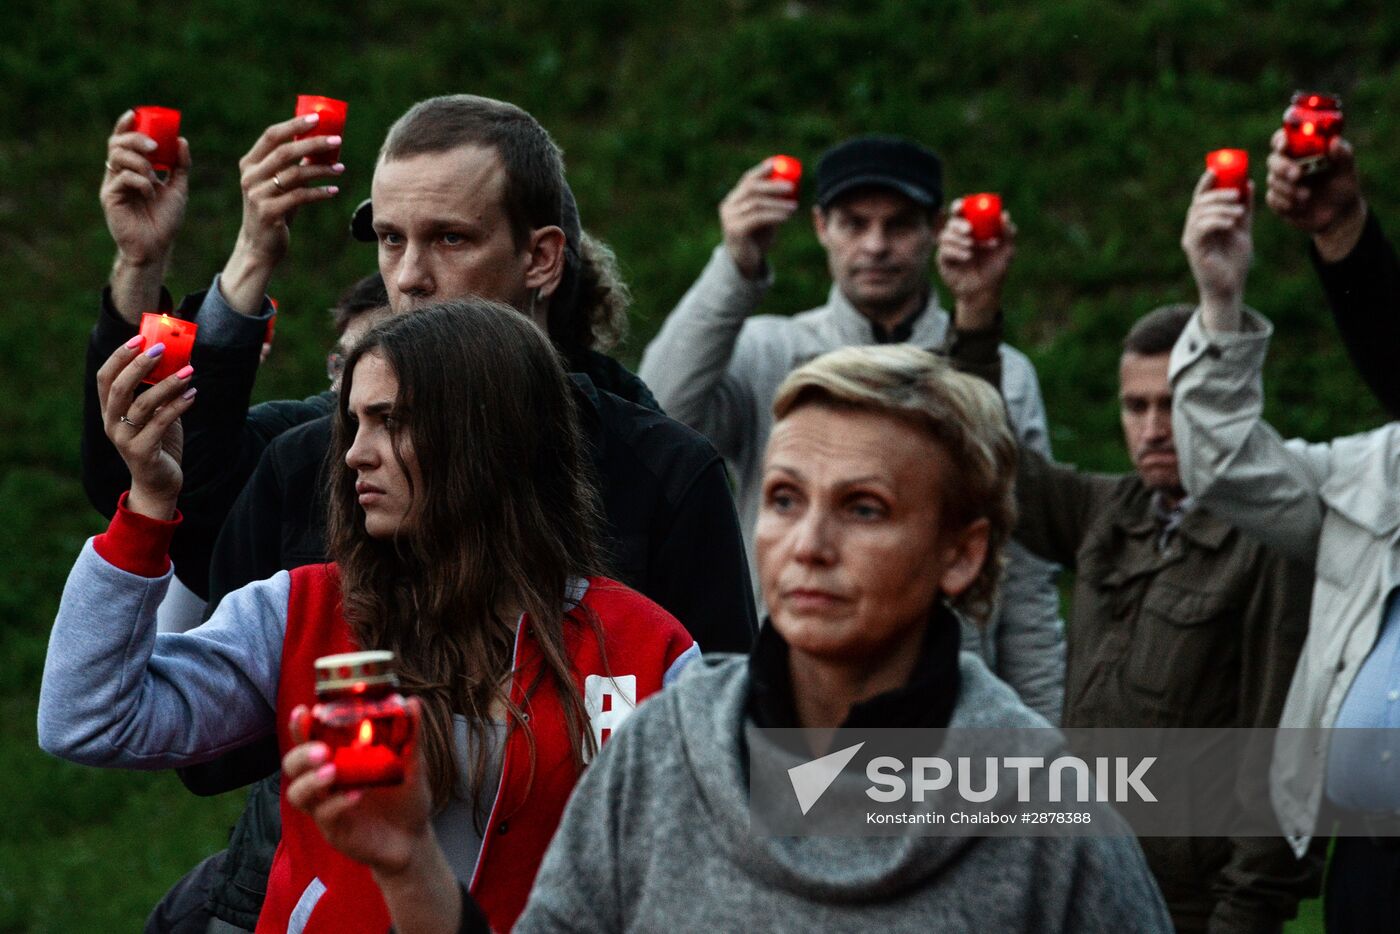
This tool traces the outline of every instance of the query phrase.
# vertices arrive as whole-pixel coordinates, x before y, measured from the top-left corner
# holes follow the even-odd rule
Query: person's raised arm
[[[1305,177],[1299,164],[1287,155],[1283,131],[1275,133],[1269,158],[1267,203],[1284,221],[1311,236],[1310,256],[1345,348],[1364,381],[1393,418],[1400,417],[1400,372],[1393,364],[1393,349],[1400,345],[1400,260],[1362,194],[1353,147],[1341,136],[1330,141],[1327,170],[1322,173]]]
[[[769,159],[745,172],[718,207],[724,239],[701,275],[677,305],[645,351],[638,371],[667,413],[707,435],[726,456],[733,456],[748,440],[741,434],[752,418],[748,410],[753,404],[743,375],[735,365],[735,352],[741,329],[772,283],[766,259],[781,226],[792,217],[798,207],[790,181],[769,179]]]
[[[1016,251],[1017,229],[1007,211],[1002,212],[1002,234],[992,239],[980,242],[973,238],[971,223],[961,216],[962,199],[958,198],[949,205],[948,217],[939,230],[936,261],[940,277],[949,290],[954,302],[953,325],[961,332],[978,333],[999,330],[1001,325],[1003,285]]]
[[[91,504],[106,518],[114,514],[118,497],[128,489],[130,478],[123,463],[105,433],[96,392],[96,374],[103,364],[126,341],[136,335],[142,313],[168,309],[168,298],[162,284],[187,202],[190,152],[186,139],[179,139],[177,161],[163,181],[154,171],[148,157],[156,142],[148,136],[133,131],[134,115],[129,109],[119,117],[108,139],[99,202],[115,246],[114,261],[97,320],[89,340],[84,367],[84,401],[80,459],[82,484]]]
[[[1001,337],[1003,327],[1002,296],[1005,279],[1015,254],[1017,230],[1008,212],[1002,212],[1002,234],[991,240],[975,241],[970,223],[961,216],[962,199],[955,199],[938,236],[937,262],[939,273],[955,301],[951,333],[946,349],[955,367],[986,380],[1004,395]],[[1053,567],[1016,543],[1010,547],[998,608],[996,667],[998,675],[1014,688],[1027,705],[1057,725],[1062,713],[1065,646]],[[1008,415],[1020,447],[1019,463],[1044,460],[1039,444],[1048,437],[1042,412],[1029,418],[1023,409],[1018,419]],[[1072,499],[1056,497],[1055,504],[1066,509]],[[1073,551],[1069,551],[1062,562],[1073,564]],[[1026,364],[1030,384],[1035,380],[1033,369]]]
[[[771,250],[780,227],[795,213],[798,204],[793,181],[770,178],[771,160],[765,160],[744,173],[735,187],[728,193],[719,206],[724,248],[737,269],[746,279],[757,280],[767,273],[767,255]]]
[[[1272,327],[1260,316],[1243,308],[1243,293],[1252,252],[1250,204],[1230,189],[1213,189],[1213,175],[1207,171],[1196,185],[1181,241],[1200,293],[1200,307],[1172,351],[1173,429],[1184,488],[1212,512],[1300,562],[1313,562],[1323,517],[1318,492],[1331,466],[1328,445],[1286,444],[1263,419],[1262,367]]]
[[[191,158],[187,139],[179,138],[177,162],[162,181],[147,158],[157,145],[150,137],[134,131],[135,115],[129,110],[119,117],[107,142],[107,157],[99,197],[108,229],[117,249],[109,281],[112,306],[124,320],[135,328],[144,312],[156,310],[160,303],[162,285],[174,243],[186,209]]]
[[[284,121],[267,128],[239,163],[243,200],[242,225],[231,257],[204,297],[195,319],[200,328],[193,355],[207,398],[186,420],[185,486],[180,505],[188,520],[181,532],[181,578],[200,596],[209,597],[209,561],[219,529],[273,434],[285,426],[275,411],[249,410],[267,320],[273,309],[264,294],[276,265],[285,257],[290,241],[289,224],[298,207],[335,196],[336,186],[314,187],[313,182],[341,173],[343,165],[301,165],[302,158],[338,144],[338,137],[293,138],[314,125],[314,115]]]
[[[184,442],[180,416],[192,406],[197,391],[188,385],[194,369],[188,365],[140,395],[136,392],[143,378],[155,367],[165,348],[160,343],[147,347],[139,336],[118,350],[97,373],[98,398],[106,432],[127,466],[132,480],[126,506],[135,513],[166,522],[174,516],[182,481],[180,459]]]
[[[319,116],[311,113],[269,126],[239,163],[243,203],[242,221],[235,246],[220,276],[218,287],[229,306],[240,314],[254,316],[262,315],[267,288],[275,268],[285,258],[290,246],[290,223],[298,208],[306,204],[335,197],[339,190],[337,186],[317,186],[312,183],[341,174],[345,165],[300,164],[305,157],[341,146],[340,136],[313,136],[297,141],[295,137],[313,128]]]
[[[1353,147],[1341,135],[1332,139],[1327,152],[1328,166],[1322,174],[1306,175],[1300,164],[1286,154],[1286,134],[1280,128],[1271,139],[1271,151],[1267,161],[1268,183],[1265,200],[1269,208],[1288,224],[1309,235],[1320,259],[1325,263],[1337,263],[1354,249],[1361,237],[1369,210],[1361,191]]]
[[[1249,182],[1248,196],[1243,199],[1235,188],[1216,188],[1214,174],[1208,171],[1198,180],[1183,231],[1181,242],[1198,289],[1201,321],[1208,332],[1218,334],[1240,332],[1244,289],[1253,253],[1252,229],[1253,215],[1252,207],[1253,187]]]
[[[960,215],[961,199],[953,200],[948,219],[939,232],[937,259],[940,275],[954,298],[953,335],[947,344],[951,360],[960,370],[985,379],[1001,393],[1003,389],[1000,347],[1003,325],[1001,306],[1003,284],[1015,251],[1017,230],[1008,212],[1002,212],[1003,235],[993,240],[979,243],[973,239],[971,224]],[[1017,539],[1043,558],[1072,567],[1091,503],[1104,490],[1096,488],[1096,480],[1067,467],[1055,466],[1037,444],[1031,442],[1025,429],[1015,426],[1019,444],[1017,492],[1018,504]]]
[[[961,198],[950,204],[950,216],[939,233],[937,261],[941,276],[954,298],[953,334],[947,348],[952,363],[961,371],[980,377],[1002,392],[1000,347],[1003,325],[1000,303],[1004,278],[1014,255],[1016,230],[1008,213],[1003,212],[1003,237],[981,244],[973,241],[970,223],[960,215]],[[1018,518],[1015,539],[1040,557],[1074,568],[1077,552],[1090,518],[1092,506],[1112,488],[1112,480],[1080,473],[1072,468],[1054,464],[1018,431],[1017,492]]]
[[[286,576],[242,590],[211,624],[181,635],[156,636],[155,613],[169,580],[168,546],[178,520],[175,505],[180,485],[180,416],[193,402],[189,366],[136,396],[136,387],[158,362],[162,347],[141,348],[138,338],[99,371],[99,395],[106,428],[129,469],[133,485],[107,531],[84,547],[70,574],[50,638],[39,704],[39,740],[44,749],[75,761],[96,765],[157,769],[198,761],[244,744],[269,730],[286,606]]]

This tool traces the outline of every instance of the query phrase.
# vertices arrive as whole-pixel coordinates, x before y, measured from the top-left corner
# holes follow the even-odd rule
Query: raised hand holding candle
[[[1242,199],[1246,196],[1248,177],[1248,152],[1241,149],[1220,149],[1206,154],[1206,166],[1215,176],[1214,188],[1234,188],[1239,192]]]
[[[155,170],[169,172],[177,164],[179,157],[179,146],[178,139],[181,114],[179,110],[158,106],[140,106],[133,109],[134,117],[133,131],[147,135],[156,142],[156,149],[149,154],[148,159]]]
[[[343,136],[348,108],[347,102],[318,95],[298,95],[296,103],[295,116],[318,114],[319,119],[315,126],[295,138],[301,140],[316,136]],[[305,157],[305,162],[309,164],[332,165],[340,160],[340,146]]]
[[[998,237],[1003,233],[1002,218],[1002,203],[999,193],[977,193],[965,196],[962,200],[961,214],[972,225],[972,235],[975,241],[987,241]]]
[[[802,176],[802,165],[800,161],[793,157],[785,155],[770,156],[768,178],[774,180],[782,180],[791,182],[793,187],[788,197],[796,201],[800,195],[798,187]]]
[[[1294,94],[1283,117],[1286,154],[1300,163],[1306,176],[1324,171],[1328,166],[1326,155],[1331,142],[1343,130],[1344,122],[1340,99],[1337,95],[1300,91]]]
[[[192,353],[198,326],[191,322],[159,313],[146,313],[141,317],[140,334],[144,339],[144,346],[148,348],[162,342],[166,348],[155,366],[141,382],[154,385],[188,365]]]

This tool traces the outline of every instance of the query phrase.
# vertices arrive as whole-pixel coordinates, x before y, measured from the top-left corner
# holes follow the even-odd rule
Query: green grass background
[[[272,284],[282,306],[277,347],[259,379],[259,398],[301,396],[320,387],[330,328],[323,310],[342,286],[374,267],[373,251],[343,235],[349,208],[367,194],[374,152],[389,122],[417,98],[465,90],[513,100],[537,115],[564,147],[586,226],[615,246],[636,294],[630,363],[700,268],[719,235],[715,206],[742,170],[774,151],[795,154],[810,166],[831,141],[866,130],[917,136],[945,156],[948,191],[1000,190],[1023,233],[1006,295],[1010,336],[1038,365],[1059,457],[1093,468],[1125,469],[1114,405],[1116,347],[1128,323],[1154,305],[1193,297],[1177,238],[1204,151],[1227,145],[1249,148],[1259,183],[1268,139],[1292,90],[1307,85],[1342,92],[1369,195],[1385,216],[1397,205],[1396,120],[1400,118],[1400,7],[1333,0],[988,3],[965,0],[730,0],[660,3],[631,0],[327,3],[11,0],[0,50],[0,275],[6,294],[0,321],[0,556],[0,801],[0,932],[137,930],[149,906],[184,869],[221,844],[242,797],[196,800],[170,776],[106,773],[60,764],[36,750],[33,721],[46,637],[67,568],[84,538],[102,527],[77,483],[82,354],[111,251],[96,199],[109,125],[130,104],[179,106],[195,158],[190,209],[169,282],[175,293],[202,287],[221,264],[239,223],[237,160],[266,124],[288,116],[296,92],[324,93],[350,100],[342,195],[297,217],[292,254]],[[1284,432],[1320,439],[1377,425],[1382,418],[1341,355],[1298,235],[1267,214],[1260,217],[1249,301],[1279,322],[1268,371],[1269,415]],[[819,303],[827,286],[822,255],[807,223],[785,229],[773,259],[779,276],[767,310],[788,311]],[[1321,930],[1315,903],[1296,930]]]

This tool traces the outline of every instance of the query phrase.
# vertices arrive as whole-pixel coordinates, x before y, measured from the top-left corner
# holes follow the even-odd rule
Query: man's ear
[[[527,263],[525,270],[524,283],[529,290],[537,290],[540,299],[546,299],[556,291],[563,276],[565,265],[565,235],[560,227],[552,225],[534,229],[529,235]]]
[[[939,588],[940,592],[951,598],[960,595],[970,587],[982,570],[988,555],[990,532],[990,522],[984,517],[971,523],[962,529],[945,535],[945,540],[939,544],[943,565]]]
[[[820,243],[825,247],[827,246],[827,218],[826,213],[821,207],[814,205],[812,208],[812,217],[813,225]]]

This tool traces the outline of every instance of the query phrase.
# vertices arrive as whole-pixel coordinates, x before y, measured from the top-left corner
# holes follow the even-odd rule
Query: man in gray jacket
[[[1197,186],[1181,240],[1200,287],[1200,306],[1172,351],[1171,372],[1174,394],[1173,419],[1185,488],[1205,506],[1288,556],[1316,568],[1309,632],[1285,702],[1280,727],[1312,729],[1286,731],[1276,742],[1270,791],[1278,818],[1300,855],[1314,833],[1326,834],[1335,819],[1341,826],[1326,881],[1325,904],[1328,931],[1391,931],[1400,908],[1400,744],[1393,739],[1400,724],[1400,603],[1395,598],[1400,577],[1400,423],[1324,443],[1284,440],[1263,418],[1262,366],[1273,327],[1265,318],[1243,307],[1243,292],[1252,254],[1252,205],[1213,187],[1208,173]]]
[[[834,281],[826,305],[793,316],[753,315],[774,280],[766,258],[780,226],[798,210],[792,182],[771,179],[768,160],[746,172],[720,205],[724,241],[645,352],[639,371],[669,415],[706,434],[727,459],[736,482],[740,518],[752,562],[754,529],[761,499],[761,461],[772,426],[771,405],[779,384],[793,368],[821,354],[844,346],[907,341],[928,349],[947,349],[957,337],[930,281],[929,269],[942,216],[941,164],[932,152],[914,143],[891,137],[859,137],[834,146],[818,162],[813,221]],[[1064,642],[1051,566],[1013,546],[998,609],[984,630],[964,629],[964,647],[978,652],[1031,708],[1057,723],[1063,696]],[[1002,389],[1019,443],[1050,456],[1045,413],[1034,368],[1023,353],[1001,345]],[[993,244],[983,266],[942,271],[962,314],[964,301],[999,301],[999,293],[984,286],[1010,258],[1010,245]]]

